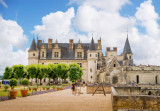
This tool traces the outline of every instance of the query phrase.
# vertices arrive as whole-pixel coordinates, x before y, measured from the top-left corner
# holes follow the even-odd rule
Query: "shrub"
[[[5,92],[8,88],[10,87],[8,85],[4,85]]]
[[[42,86],[42,88],[46,88],[46,86]]]
[[[28,86],[28,89],[31,90],[33,89],[33,86]]]
[[[46,89],[49,90],[50,88],[50,86],[46,86]]]
[[[21,82],[21,83],[24,87],[25,90],[25,86],[28,86],[29,84],[29,80],[27,79],[23,79]]]
[[[10,80],[9,85],[13,88],[18,85],[18,81],[14,78]]]
[[[53,88],[55,88],[55,85],[53,85]]]

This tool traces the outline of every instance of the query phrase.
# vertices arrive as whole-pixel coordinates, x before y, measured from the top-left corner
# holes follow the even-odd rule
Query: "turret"
[[[38,59],[39,55],[36,43],[34,37],[31,44],[31,45],[28,51],[28,65],[31,64],[38,64]]]
[[[129,60],[129,65],[133,65],[133,54],[131,50],[128,38],[128,33],[127,36],[125,44],[123,51],[123,55],[125,55],[125,52]]]
[[[98,57],[97,56],[97,52],[93,37],[92,38],[91,42],[88,52],[87,50],[88,58],[88,81],[92,83],[93,83],[97,81],[97,73],[96,75],[97,69],[97,61]]]

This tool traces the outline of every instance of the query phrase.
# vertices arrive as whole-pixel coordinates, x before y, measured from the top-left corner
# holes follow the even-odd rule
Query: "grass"
[[[0,89],[0,97],[3,96],[8,96],[9,90],[11,90],[10,86],[9,89],[8,88],[5,92],[3,85]],[[21,94],[21,90],[20,92],[21,88],[23,91],[24,87],[22,86],[16,86],[14,90],[18,91],[17,97],[21,97],[22,95]],[[28,91],[28,93],[32,93],[32,91]],[[27,87],[24,89],[29,89]],[[34,90],[33,92],[35,92]]]

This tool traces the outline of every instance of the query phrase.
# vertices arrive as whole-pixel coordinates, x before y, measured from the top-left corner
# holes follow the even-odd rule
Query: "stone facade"
[[[52,39],[48,39],[48,43],[44,43],[44,41],[40,40],[39,41],[37,37],[37,44],[33,38],[33,40],[30,48],[28,51],[28,64],[42,64],[55,63],[53,64],[65,63],[69,65],[71,63],[78,63],[82,68],[84,73],[82,79],[83,81],[88,82],[94,83],[97,82],[104,82],[108,84],[116,84],[117,82],[120,84],[130,84],[134,81],[141,84],[160,84],[160,66],[136,66],[133,62],[134,57],[129,43],[128,36],[125,43],[123,52],[119,55],[117,53],[118,48],[117,47],[113,47],[113,49],[109,47],[106,47],[106,51],[104,56],[102,52],[101,39],[99,39],[97,43],[94,43],[94,41],[93,36],[91,42],[92,43],[82,43],[79,39],[78,43],[74,43],[74,40],[72,39],[69,40],[69,43],[60,43],[56,40],[54,44]]]

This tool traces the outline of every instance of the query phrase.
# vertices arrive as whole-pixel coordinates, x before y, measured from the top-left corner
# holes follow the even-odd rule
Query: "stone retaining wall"
[[[97,89],[98,85],[90,85],[92,86],[87,86],[87,94],[93,94],[96,89]],[[110,94],[111,92],[111,90],[110,86],[104,86],[104,89],[106,94]],[[95,95],[96,94],[103,94],[103,91],[96,91]],[[102,90],[102,89],[101,85],[98,89],[98,90]]]
[[[152,110],[156,111],[160,111],[160,96],[156,96],[140,95],[122,95],[118,94],[118,93],[114,87],[111,87],[112,101],[112,103],[113,111],[117,111],[121,109],[128,109],[132,110],[130,109],[134,110],[132,109],[137,110],[144,110],[142,111],[148,110],[152,111]]]

